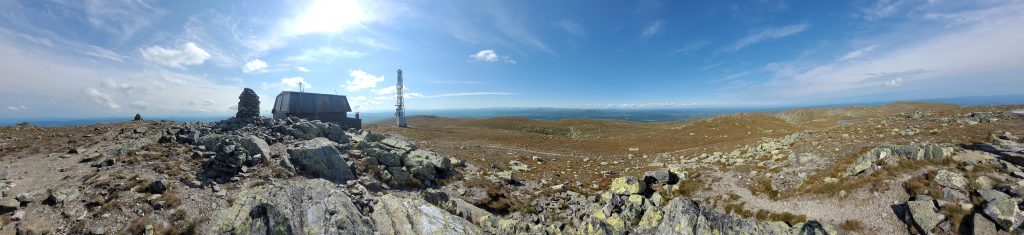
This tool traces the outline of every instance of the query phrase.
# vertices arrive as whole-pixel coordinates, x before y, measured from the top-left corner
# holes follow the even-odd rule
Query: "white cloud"
[[[300,88],[300,84],[304,90],[312,87],[312,85],[305,81],[304,78],[300,77],[286,77],[288,78],[283,78],[280,80],[280,84],[283,85],[288,88],[292,89],[296,89]]]
[[[323,61],[331,61],[337,58],[350,58],[348,59],[364,57],[366,53],[357,51],[353,51],[330,47],[319,47],[321,48],[303,50],[301,54],[287,57],[283,60],[290,61],[306,62]]]
[[[641,34],[642,39],[643,38],[648,38],[652,37],[658,33],[660,31],[663,24],[663,20],[657,20],[646,27]]]
[[[98,0],[84,0],[80,1],[54,1],[71,9],[76,12],[76,16],[80,15],[84,17],[86,22],[99,29],[115,34],[122,40],[130,38],[138,31],[150,25],[162,17],[168,14],[168,11],[159,8],[152,5],[152,1],[144,0],[118,0],[114,1]]]
[[[516,64],[516,61],[511,59],[508,57],[499,55],[493,50],[487,49],[489,50],[482,50],[476,53],[468,56],[472,59],[477,61],[494,62],[507,62],[512,64]]]
[[[191,42],[188,42],[178,49],[165,48],[157,45],[142,49],[142,56],[147,60],[165,66],[177,68],[182,68],[185,66],[201,64],[211,57],[211,55]]]
[[[22,105],[18,106],[7,106],[6,108],[11,111],[17,112],[22,111],[27,109],[29,107]]]
[[[575,22],[566,20],[563,20],[556,23],[557,28],[558,27],[567,33],[568,33],[575,36],[586,36],[586,32],[584,30],[581,25]]]
[[[397,92],[397,88],[396,85],[392,85],[384,88],[371,90],[374,94],[383,95],[389,95],[394,94]],[[404,87],[404,90],[407,90],[408,88],[409,87]]]
[[[819,64],[802,61],[772,65],[784,73],[777,73],[776,78],[742,92],[783,99],[842,98],[871,95],[881,98],[880,94],[887,95],[886,98],[930,98],[964,96],[1010,94],[1017,93],[1024,88],[1020,75],[1024,73],[1024,48],[1019,45],[1024,39],[1024,31],[1019,30],[1019,26],[1024,24],[1024,15],[1019,14],[1024,8],[1024,3],[1007,6],[999,6],[997,10],[986,12],[986,18],[968,26],[953,28],[937,25],[943,29],[933,34],[920,35],[920,31],[899,31],[880,37],[884,40],[900,37],[908,37],[913,39],[897,42],[888,40],[890,51],[877,51],[862,56],[856,60]],[[903,91],[898,94],[885,93],[878,87],[898,87]],[[914,86],[901,86],[912,81]]]
[[[246,63],[242,68],[243,73],[254,73],[263,72],[268,67],[267,63],[263,61],[258,59],[254,59]]]
[[[845,61],[862,57],[875,50],[876,46],[877,45],[872,45],[852,51],[839,58],[838,61]]]
[[[85,91],[86,95],[94,102],[103,106],[111,110],[120,110],[120,105],[116,103],[113,99],[109,94],[103,93],[94,88],[86,88]]]
[[[776,39],[785,37],[805,31],[810,26],[807,24],[798,24],[782,27],[772,27],[750,34],[738,41],[731,47],[726,50],[731,51],[736,51],[748,46],[761,42],[765,40]]]
[[[353,79],[346,81],[344,88],[349,91],[357,91],[359,90],[376,88],[377,83],[382,82],[385,78],[382,76],[375,76],[366,72],[359,70],[350,70],[349,74]]]
[[[862,10],[862,15],[865,19],[870,20],[877,20],[889,17],[894,15],[898,13],[904,1],[894,0],[879,0],[873,4],[869,7]]]
[[[896,78],[896,79],[885,82],[885,86],[892,88],[902,86],[904,82],[902,78]]]
[[[310,72],[310,70],[309,69],[305,67],[299,66],[300,67],[296,67],[296,71],[297,70],[301,72],[306,73]]]

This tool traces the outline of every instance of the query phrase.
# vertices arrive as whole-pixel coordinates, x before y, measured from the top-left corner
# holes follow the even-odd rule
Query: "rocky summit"
[[[568,123],[496,119],[446,120],[432,127],[428,119],[410,118],[425,129],[393,128],[377,124],[365,129],[347,129],[333,123],[295,118],[271,119],[245,115],[216,122],[137,121],[54,128],[19,125],[0,128],[0,225],[0,234],[902,234],[1017,234],[1022,232],[1024,192],[1024,147],[1021,117],[1005,111],[1016,107],[939,107],[910,112],[890,104],[854,115],[841,108],[807,115],[805,110],[766,114],[739,114],[672,124]],[[562,135],[537,127],[582,126],[582,134]],[[246,106],[241,103],[238,114],[253,114]],[[515,125],[495,125],[486,122],[519,122]],[[691,141],[661,142],[675,138],[687,138]],[[451,130],[443,134],[418,131]],[[911,136],[905,129],[921,130]]]

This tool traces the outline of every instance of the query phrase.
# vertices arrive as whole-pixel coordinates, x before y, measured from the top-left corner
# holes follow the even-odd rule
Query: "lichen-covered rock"
[[[409,153],[404,162],[407,167],[421,166],[425,166],[427,165],[435,167],[439,171],[448,171],[451,167],[451,162],[448,158],[438,155],[434,152],[420,149],[418,149]]]
[[[382,196],[374,207],[375,209],[371,216],[379,234],[397,234],[402,235],[425,234],[482,234],[482,230],[471,222],[457,216],[450,214],[444,210],[428,203],[421,199],[417,198],[400,198],[389,194]]]
[[[847,176],[851,176],[859,174],[869,169],[873,166],[875,157],[870,155],[866,155],[858,158],[848,169],[846,173]]]
[[[515,160],[510,160],[509,163],[510,168],[515,171],[530,171],[532,168],[528,165],[519,161]]]
[[[318,138],[322,140],[314,140],[308,141],[303,146],[287,150],[291,163],[296,166],[301,174],[311,177],[321,178],[329,180],[335,183],[343,183],[355,177],[341,153],[335,148],[329,145],[329,140]]]
[[[956,189],[962,191],[967,191],[969,182],[967,178],[960,174],[956,173],[946,170],[940,170],[936,175],[933,180],[935,183],[945,187]]]
[[[416,146],[408,141],[394,137],[387,137],[380,142],[388,146],[392,147],[409,151],[416,149]]]
[[[702,207],[692,200],[683,198],[676,198],[671,201],[663,208],[664,216],[659,224],[652,234],[792,234],[791,227],[783,222],[758,222],[735,217],[715,212],[713,208],[708,208]]]
[[[274,182],[256,187],[242,189],[229,208],[215,212],[210,221],[204,224],[201,231],[205,234],[373,234],[374,228],[368,219],[362,216],[347,194],[333,183],[320,179],[310,179],[297,182],[291,181],[286,183]]]
[[[988,202],[983,210],[984,214],[993,220],[998,226],[1004,230],[1008,230],[1013,229],[1020,225],[1024,216],[1019,209],[1017,205],[1020,204],[1022,199],[1018,198],[1007,198]]]
[[[928,234],[936,226],[945,219],[945,215],[936,212],[934,202],[932,199],[926,199],[924,200],[908,201],[907,205],[914,223],[919,228]]]
[[[610,192],[617,194],[638,194],[646,190],[646,184],[634,177],[630,176],[614,178],[610,186]]]

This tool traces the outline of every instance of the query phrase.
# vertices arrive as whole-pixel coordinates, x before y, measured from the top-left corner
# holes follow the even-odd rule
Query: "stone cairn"
[[[134,117],[133,121],[140,122],[138,121],[143,121],[143,119],[140,114],[137,113]]]
[[[249,88],[245,88],[239,97],[239,102],[237,108],[236,118],[241,119],[254,119],[259,117],[259,107],[260,103],[259,98],[253,90]]]

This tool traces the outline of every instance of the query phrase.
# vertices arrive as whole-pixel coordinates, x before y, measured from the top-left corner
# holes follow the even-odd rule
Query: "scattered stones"
[[[944,159],[950,157],[956,151],[956,147],[926,143],[922,144],[894,145],[884,144],[874,148],[858,158],[847,170],[846,176],[853,176],[876,167],[880,167],[879,162],[883,165],[893,165],[898,163],[901,159],[916,160],[925,160]]]

